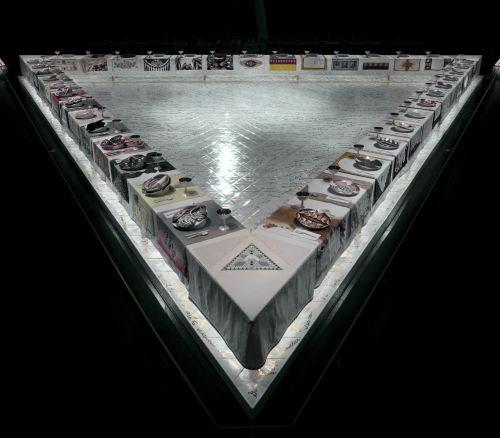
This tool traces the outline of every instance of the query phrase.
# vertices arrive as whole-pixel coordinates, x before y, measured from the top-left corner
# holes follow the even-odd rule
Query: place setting
[[[223,207],[207,197],[202,195],[196,202],[185,200],[155,210],[156,232],[156,239],[163,253],[169,257],[182,274],[186,273],[188,266],[188,261],[186,251],[187,246],[224,236],[231,233],[245,229],[242,224],[233,217],[231,209]]]
[[[161,173],[150,178],[143,182],[141,186],[142,192],[145,196],[152,197],[160,197],[165,196],[169,194],[175,190],[171,185],[171,179],[169,175]]]
[[[384,165],[379,158],[373,158],[368,155],[361,154],[361,151],[365,146],[360,144],[356,144],[353,146],[356,151],[355,153],[351,152],[346,152],[334,162],[334,165],[339,165],[339,171],[358,174],[375,178]]]
[[[414,132],[415,128],[414,126],[406,122],[398,120],[393,120],[393,126],[391,126],[391,130],[396,131],[394,132],[409,133]]]
[[[187,200],[196,199],[204,195],[200,188],[193,183],[190,177],[184,176],[173,170],[166,173],[160,173],[146,179],[149,176],[144,172],[142,176],[129,180],[129,184],[136,192],[141,194],[141,199],[151,208],[160,208],[168,204],[183,202]],[[157,162],[158,169],[160,164]]]
[[[113,119],[109,121],[102,120],[93,124],[87,125],[86,130],[91,137],[95,137],[102,136],[109,133],[113,133],[117,134],[122,133],[126,133],[130,130],[122,123],[121,119]]]
[[[427,96],[431,97],[440,98],[445,97],[446,94],[444,92],[437,90],[433,90],[431,89],[425,93]]]
[[[292,233],[289,237],[301,240],[327,240],[332,232],[332,228],[336,228],[341,221],[329,208],[313,208],[324,200],[317,198],[307,190],[308,186],[302,190],[296,193],[296,199],[301,203],[297,204],[293,200],[274,211],[264,222],[263,227],[269,229],[275,227],[287,229]],[[305,205],[306,201],[313,205]]]
[[[381,136],[374,142],[374,147],[385,151],[392,151],[397,150],[401,146],[400,142],[385,136]]]
[[[438,104],[439,102],[433,100],[425,99],[420,99],[417,103],[418,106],[420,106],[428,108],[435,108]]]
[[[104,121],[105,120],[101,120],[88,124],[85,128],[86,132],[92,136],[96,136],[96,134],[104,134],[109,132],[109,128]]]
[[[340,171],[345,173],[367,177],[376,180],[374,198],[376,200],[389,184],[392,178],[393,163],[395,162],[395,156],[390,156],[384,157],[383,154],[378,154],[372,150],[361,153],[364,148],[364,144],[359,143],[352,146],[356,152],[347,151],[331,164],[340,166]],[[375,141],[379,140],[380,135],[378,133]],[[398,156],[405,153],[403,149],[401,153],[396,155]]]
[[[404,117],[412,118],[413,119],[425,119],[427,116],[427,114],[426,114],[421,111],[414,109],[410,109],[404,113]]]
[[[451,84],[445,84],[444,82],[440,81],[433,85],[437,88],[444,89],[450,89],[454,86]]]
[[[59,98],[71,97],[76,95],[81,94],[81,92],[78,87],[74,87],[67,85],[69,86],[64,86],[56,91],[54,93],[55,96]]]
[[[184,235],[187,239],[190,239],[200,235],[207,235],[209,231],[199,231],[207,226],[209,220],[207,212],[207,206],[200,204],[192,206],[185,207],[175,213],[172,217],[172,224],[175,229],[182,231],[196,231],[192,233],[188,233]],[[228,228],[224,220],[224,226],[219,227],[225,232]],[[230,213],[230,209],[225,217],[226,218]]]
[[[352,197],[356,196],[360,193],[361,189],[358,183],[356,183],[347,179],[333,179],[330,183],[328,189],[332,194],[344,197]]]
[[[351,174],[343,173],[338,165],[330,165],[326,170],[321,172],[316,179],[312,180],[309,184],[309,199],[319,202],[328,203],[349,209],[353,207],[354,204],[364,192],[369,190],[373,184],[353,178]]]
[[[40,79],[44,82],[52,82],[59,81],[60,79],[58,75],[54,74],[51,75]]]
[[[70,110],[81,108],[85,106],[92,106],[96,102],[89,96],[90,97],[84,96],[79,96],[81,95],[77,96],[73,96],[66,99],[62,102],[65,108],[69,109]]]
[[[329,168],[334,167],[332,171],[335,176],[330,180],[326,191],[332,195],[335,202],[342,206],[349,208],[348,222],[350,231],[355,229],[367,219],[372,203],[372,197],[374,185],[361,180],[360,176],[353,178],[347,174],[343,174],[337,170],[337,166],[329,166]]]
[[[82,110],[78,112],[74,115],[75,118],[81,120],[85,120],[95,118],[97,117],[97,113],[96,115],[93,108],[87,108],[89,109]]]
[[[99,145],[103,151],[114,151],[126,149],[129,152],[148,148],[141,136],[137,134],[133,134],[126,136],[120,135],[122,134],[118,134],[110,138],[102,140]]]

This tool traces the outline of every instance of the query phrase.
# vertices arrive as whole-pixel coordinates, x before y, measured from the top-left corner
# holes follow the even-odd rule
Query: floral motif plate
[[[321,230],[330,227],[330,218],[325,213],[321,213],[315,209],[309,209],[305,208],[299,210],[296,215],[296,219],[298,223],[306,228],[314,230]]]

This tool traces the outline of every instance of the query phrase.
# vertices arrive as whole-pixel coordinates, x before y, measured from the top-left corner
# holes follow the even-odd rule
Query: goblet
[[[338,57],[339,52],[340,51],[336,50],[334,52],[335,57]]]
[[[305,50],[304,52],[307,56],[310,52],[309,50]]]
[[[374,138],[378,139],[379,137],[379,133],[383,131],[384,128],[382,127],[376,126],[378,127],[374,127],[375,133],[376,131],[376,137]]]
[[[399,116],[399,113],[395,112],[391,112],[390,114],[391,124],[394,124],[394,119]]]
[[[301,201],[300,209],[303,209],[304,207],[304,201],[309,198],[310,194],[309,192],[305,191],[300,191],[296,193],[297,198]]]
[[[247,51],[246,50],[242,50],[242,54],[245,55],[246,55]]]
[[[183,55],[184,52],[181,50],[177,52],[180,54],[178,55]]]
[[[112,121],[115,133],[124,132],[128,131],[127,130],[121,119],[113,119]]]
[[[399,56],[401,53],[401,51],[397,50],[399,51],[396,51],[397,56]]]
[[[154,170],[158,172],[161,170],[161,165],[163,161],[163,157],[161,153],[157,152],[152,152],[146,155],[149,161],[155,165]]]
[[[179,179],[179,183],[180,181],[182,187],[184,187],[184,196],[187,197],[189,196],[189,193],[187,189],[189,185],[189,184],[192,180],[192,178],[188,177],[182,177]]]
[[[368,58],[369,57],[371,52],[369,51],[365,51],[366,57]]]
[[[99,109],[101,112],[101,117],[104,118],[109,118],[109,116],[106,116],[104,115],[106,107],[104,106],[100,106]]]
[[[356,158],[359,158],[361,150],[364,148],[364,145],[360,144],[354,144],[353,146],[354,148],[357,152]]]
[[[335,175],[340,169],[340,166],[336,165],[330,165],[329,167],[328,165],[328,170],[329,170],[332,176],[332,180]]]
[[[227,226],[226,221],[227,217],[229,217],[231,213],[231,210],[227,208],[220,208],[216,211],[218,215],[221,218],[223,223],[219,228],[221,231],[225,231],[229,230],[229,226]]]
[[[118,57],[119,57],[120,51],[115,51],[115,55]]]

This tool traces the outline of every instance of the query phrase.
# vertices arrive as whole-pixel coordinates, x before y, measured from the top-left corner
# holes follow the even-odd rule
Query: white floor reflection
[[[166,156],[178,168],[193,178],[213,199],[233,210],[234,216],[248,227],[253,227],[288,199],[319,171],[324,168],[366,130],[384,117],[425,81],[426,76],[417,76],[406,82],[384,82],[379,79],[350,82],[305,81],[301,82],[275,82],[257,81],[224,83],[182,82],[163,81],[138,83],[131,81],[108,83],[92,81],[88,76],[78,80],[86,90]]]

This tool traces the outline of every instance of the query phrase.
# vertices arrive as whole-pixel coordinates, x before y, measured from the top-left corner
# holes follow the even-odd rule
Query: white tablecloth
[[[317,243],[304,239],[298,240],[260,230],[250,233],[247,229],[218,238],[187,246],[187,259],[189,266],[189,297],[219,332],[229,347],[244,367],[254,369],[261,367],[264,363],[270,350],[277,344],[289,325],[312,298],[315,281]],[[250,261],[255,261],[254,266],[260,267],[259,260],[266,261],[268,269],[257,269],[250,266]]]

